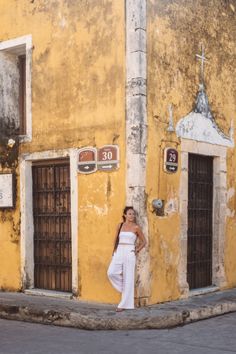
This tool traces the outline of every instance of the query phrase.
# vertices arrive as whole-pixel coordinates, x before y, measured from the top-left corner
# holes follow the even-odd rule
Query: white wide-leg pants
[[[118,291],[122,293],[120,302],[117,308],[128,309],[134,309],[134,293],[135,271],[135,267],[136,257],[134,251],[135,248],[134,245],[118,245],[118,247],[112,258],[112,260],[109,266],[107,274],[110,281],[113,287]]]

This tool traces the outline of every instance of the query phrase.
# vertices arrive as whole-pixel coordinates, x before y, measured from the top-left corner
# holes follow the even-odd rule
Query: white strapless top
[[[136,234],[132,232],[128,231],[121,231],[119,235],[119,243],[126,244],[130,244],[134,245],[136,240]]]

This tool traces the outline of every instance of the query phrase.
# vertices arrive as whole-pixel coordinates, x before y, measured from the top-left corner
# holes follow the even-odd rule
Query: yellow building
[[[235,64],[235,2],[188,0],[163,1],[159,0],[60,0],[56,1],[34,0],[0,0],[0,233],[0,289],[5,290],[46,293],[48,291],[72,294],[79,299],[110,303],[117,302],[118,296],[107,280],[106,272],[111,256],[115,230],[125,205],[134,205],[149,245],[139,256],[137,263],[136,302],[141,305],[187,297],[192,294],[236,286],[235,195],[234,165],[236,157],[233,126],[236,113]]]

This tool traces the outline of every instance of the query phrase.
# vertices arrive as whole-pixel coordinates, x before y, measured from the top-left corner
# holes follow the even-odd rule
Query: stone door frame
[[[180,235],[180,257],[178,269],[181,298],[187,298],[191,293],[187,281],[187,243],[188,213],[188,163],[189,153],[198,154],[208,156],[213,156],[213,217],[212,254],[212,285],[219,288],[225,287],[226,283],[224,264],[225,227],[226,225],[226,202],[227,198],[226,193],[227,189],[227,166],[226,161],[227,147],[201,142],[183,139],[181,141],[181,166],[180,189],[180,216],[181,220]],[[207,288],[203,288],[203,292],[208,291]]]
[[[33,204],[32,181],[32,162],[37,161],[43,161],[64,158],[69,158],[70,167],[71,199],[71,221],[72,265],[72,293],[74,296],[78,296],[78,291],[79,287],[78,280],[79,279],[78,272],[78,189],[77,166],[77,149],[68,149],[63,150],[55,150],[51,151],[37,152],[30,154],[25,154],[20,157],[20,199],[21,221],[21,285],[23,290],[30,289],[34,289],[34,241]]]

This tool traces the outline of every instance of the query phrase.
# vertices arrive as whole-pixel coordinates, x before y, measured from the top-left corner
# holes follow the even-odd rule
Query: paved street
[[[76,354],[74,353],[83,354],[126,354],[124,353],[135,354],[151,353],[160,354],[183,354],[187,353],[196,354],[223,354],[236,353],[236,312],[222,316],[176,328],[167,330],[111,331],[89,331],[51,326],[4,320],[0,320],[0,354]]]

